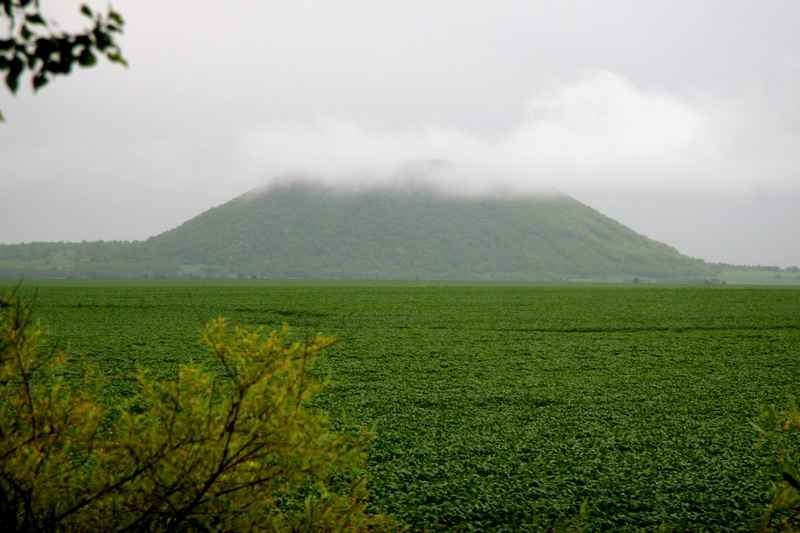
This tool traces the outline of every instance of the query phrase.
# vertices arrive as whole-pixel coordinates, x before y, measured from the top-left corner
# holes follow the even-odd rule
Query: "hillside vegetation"
[[[371,279],[429,279],[519,281],[660,279],[665,280],[700,279],[712,271],[704,262],[684,256],[671,247],[641,235],[566,195],[515,197],[446,197],[428,189],[396,190],[372,190],[356,193],[337,192],[314,186],[297,184],[249,193],[203,213],[172,230],[141,242],[41,243],[0,246],[0,275],[43,277],[233,277]]]

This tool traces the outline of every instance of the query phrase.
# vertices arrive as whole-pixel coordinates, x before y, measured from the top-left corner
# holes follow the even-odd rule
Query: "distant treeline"
[[[739,270],[746,271],[769,272],[773,272],[778,273],[783,272],[791,274],[800,274],[800,266],[789,266],[785,267],[766,265],[737,265],[725,263],[708,263],[713,267],[719,268],[721,270]]]

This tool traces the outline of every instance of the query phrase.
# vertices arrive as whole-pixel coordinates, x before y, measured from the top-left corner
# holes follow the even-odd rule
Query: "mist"
[[[254,173],[262,173],[266,178],[294,173],[314,175],[329,184],[348,185],[353,179],[383,184],[396,178],[399,170],[407,161],[442,160],[454,163],[462,172],[432,172],[429,177],[439,187],[454,194],[481,194],[498,188],[526,193],[555,188],[574,193],[595,188],[624,190],[632,187],[674,189],[692,185],[706,191],[716,190],[722,182],[742,191],[759,184],[761,174],[745,168],[728,168],[725,149],[737,150],[723,132],[724,125],[710,111],[665,94],[643,91],[627,80],[610,72],[593,72],[572,83],[558,83],[529,98],[516,126],[492,137],[452,128],[430,127],[398,132],[370,129],[352,121],[322,120],[311,123],[273,123],[246,133],[241,144],[241,157]]]
[[[0,106],[9,121],[0,130],[0,242],[146,238],[243,193],[293,176],[348,190],[407,183],[411,164],[414,179],[449,195],[536,194],[556,190],[572,196],[644,234],[667,243],[692,256],[735,263],[792,265],[800,263],[795,206],[800,198],[800,129],[798,37],[792,23],[800,13],[796,3],[678,2],[665,7],[627,2],[592,3],[506,2],[472,7],[454,2],[381,5],[356,1],[268,6],[230,1],[222,10],[186,2],[120,1],[115,5],[128,19],[122,46],[132,67],[127,71],[106,65],[58,80],[37,95],[0,96]],[[67,25],[76,23],[77,2],[44,6]],[[427,161],[443,161],[444,165],[418,165]]]

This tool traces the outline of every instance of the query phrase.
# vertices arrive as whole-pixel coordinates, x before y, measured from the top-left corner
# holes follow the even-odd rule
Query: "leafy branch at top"
[[[45,86],[55,76],[69,74],[75,66],[90,67],[96,64],[98,56],[104,56],[111,62],[128,66],[114,37],[123,32],[124,18],[110,7],[106,13],[96,13],[87,5],[81,5],[80,12],[91,24],[84,30],[77,33],[68,33],[59,30],[45,18],[41,11],[38,0],[0,0],[0,72],[8,89],[14,94],[18,91],[21,78],[27,70],[30,74],[31,86],[35,91]],[[3,34],[2,23],[5,18],[8,26]],[[4,120],[0,113],[0,121]]]

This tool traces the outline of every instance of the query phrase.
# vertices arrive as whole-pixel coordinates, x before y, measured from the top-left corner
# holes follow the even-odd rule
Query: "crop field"
[[[542,527],[560,516],[574,516],[583,501],[589,502],[588,528],[595,530],[632,531],[669,524],[677,530],[754,531],[775,471],[770,450],[755,447],[755,432],[750,423],[765,404],[784,405],[790,396],[800,396],[800,289],[794,288],[364,284],[360,285],[156,282],[126,283],[28,283],[21,290],[36,293],[36,310],[57,342],[82,355],[75,363],[98,366],[108,377],[107,402],[129,392],[136,367],[146,367],[169,377],[182,362],[203,362],[207,356],[197,339],[204,321],[219,314],[248,325],[290,323],[298,337],[321,331],[341,340],[315,368],[332,382],[318,402],[344,431],[366,424],[376,433],[369,452],[370,492],[375,504],[421,530],[513,530]]]

